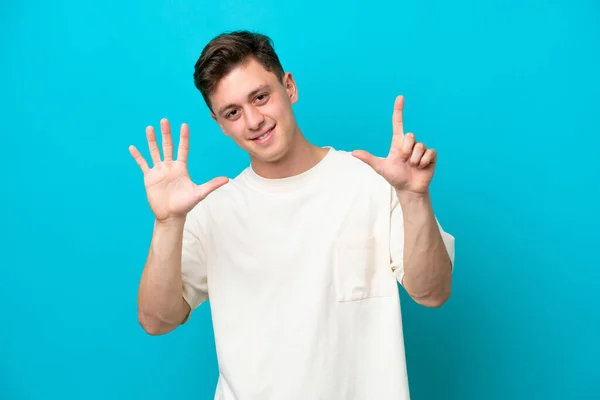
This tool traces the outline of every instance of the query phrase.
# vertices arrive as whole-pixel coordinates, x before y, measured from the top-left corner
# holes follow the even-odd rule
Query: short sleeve
[[[391,190],[390,211],[390,264],[397,281],[401,283],[404,276],[404,268],[403,259],[404,253],[404,224],[402,208],[393,189]],[[449,233],[444,231],[436,217],[442,238],[451,260],[452,266],[454,270],[455,248],[455,238]]]
[[[206,225],[207,221],[205,208],[202,201],[187,215],[183,234],[181,266],[182,272],[183,296],[185,301],[188,303],[192,311],[205,301],[208,300],[207,267]]]

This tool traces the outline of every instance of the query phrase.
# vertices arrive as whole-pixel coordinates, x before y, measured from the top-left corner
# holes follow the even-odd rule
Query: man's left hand
[[[404,100],[403,96],[398,96],[395,101],[392,119],[393,135],[392,142],[388,156],[384,158],[376,157],[363,150],[355,150],[352,154],[356,157],[370,166],[393,186],[398,193],[420,196],[427,195],[430,183],[433,178],[437,155],[435,149],[427,149],[423,143],[417,142],[414,133],[404,134],[403,123],[403,112]]]

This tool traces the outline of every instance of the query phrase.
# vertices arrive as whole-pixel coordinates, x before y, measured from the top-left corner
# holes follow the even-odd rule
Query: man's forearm
[[[169,222],[156,223],[146,264],[142,276],[139,289],[138,300],[139,320],[141,324],[148,333],[155,335],[166,333],[178,326],[186,315],[186,306],[183,295],[181,272],[181,263],[184,220],[177,220]]]
[[[409,294],[416,302],[428,307],[439,307],[449,298],[451,290],[452,272],[451,260],[446,249],[432,206],[429,192],[423,196],[418,196],[397,192],[398,199],[402,208],[404,223],[404,275],[402,283]]]

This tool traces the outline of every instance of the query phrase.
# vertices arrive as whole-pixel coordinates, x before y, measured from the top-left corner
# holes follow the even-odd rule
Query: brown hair
[[[273,41],[267,36],[263,34],[241,30],[242,31],[225,32],[213,38],[205,47],[195,65],[194,75],[193,73],[195,87],[200,91],[208,107],[212,110],[209,98],[221,78],[228,74],[231,70],[253,58],[257,61],[268,71],[272,72],[278,77],[279,81],[283,82],[284,71],[277,55],[274,50]]]

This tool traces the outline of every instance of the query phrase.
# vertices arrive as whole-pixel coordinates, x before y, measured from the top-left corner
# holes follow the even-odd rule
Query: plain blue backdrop
[[[271,35],[286,70],[293,72],[299,86],[299,102],[295,108],[302,130],[315,143],[347,150],[360,148],[385,156],[391,139],[391,114],[395,95],[405,94],[405,128],[439,152],[440,160],[432,188],[435,209],[443,227],[456,237],[456,268],[452,300],[438,310],[416,306],[401,289],[412,400],[600,399],[600,296],[599,178],[600,90],[600,7],[596,1],[353,1],[311,0],[302,2],[260,1],[3,1],[0,10],[1,50],[2,184],[0,278],[0,399],[212,399],[218,374],[209,304],[202,305],[187,325],[164,337],[149,337],[136,322],[136,290],[152,234],[153,218],[146,201],[141,172],[129,154],[128,145],[135,144],[147,156],[144,128],[167,116],[176,130],[187,121],[191,130],[190,172],[197,184],[221,174],[232,177],[248,164],[248,159],[217,127],[192,82],[193,65],[207,41],[222,31],[245,28]]]

